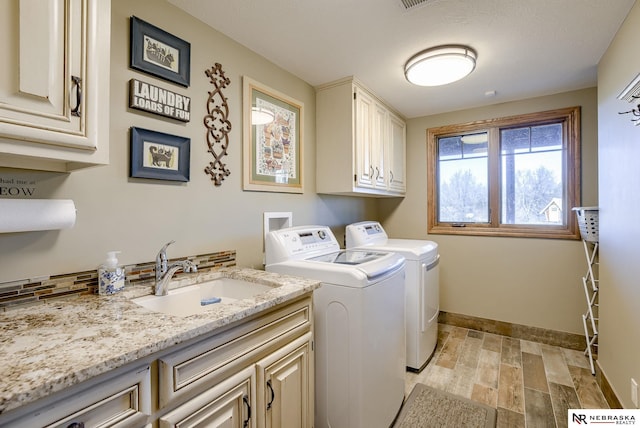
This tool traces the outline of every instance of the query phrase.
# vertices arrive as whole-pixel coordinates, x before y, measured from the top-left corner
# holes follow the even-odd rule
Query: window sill
[[[524,228],[516,226],[504,226],[500,228],[489,227],[489,226],[484,227],[476,225],[464,224],[464,226],[458,226],[442,225],[432,226],[428,228],[428,234],[471,236],[515,237],[520,238],[537,238],[554,239],[577,240],[581,239],[579,231],[571,232],[573,231],[564,228],[550,229],[546,227],[538,229],[534,228]]]

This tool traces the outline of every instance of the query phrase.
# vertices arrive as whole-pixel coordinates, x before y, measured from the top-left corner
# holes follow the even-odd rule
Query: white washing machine
[[[425,240],[401,239],[389,239],[385,231],[378,222],[366,221],[348,225],[345,233],[346,249],[359,248],[395,252],[404,256],[406,260],[406,280],[405,284],[406,300],[405,304],[406,316],[407,368],[412,371],[421,371],[433,355],[437,344],[439,304],[439,261],[438,246],[436,242]]]
[[[406,346],[404,330],[404,257],[399,254],[369,250],[342,250],[330,229],[324,226],[302,226],[272,231],[267,235],[265,245],[266,271],[312,278],[322,282],[322,286],[314,291],[315,361],[315,427],[350,428],[389,428],[400,409],[404,398],[404,380],[406,360]]]

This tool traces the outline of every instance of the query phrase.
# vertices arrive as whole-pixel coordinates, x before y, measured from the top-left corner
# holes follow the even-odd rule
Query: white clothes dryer
[[[348,225],[345,233],[346,249],[358,248],[385,251],[391,251],[403,255],[406,260],[405,292],[407,362],[407,369],[414,371],[421,371],[432,357],[437,344],[439,304],[439,263],[438,244],[432,241],[407,239],[389,239],[381,224],[372,220]]]
[[[315,367],[315,428],[388,428],[392,424],[402,405],[404,397],[404,380],[406,360],[406,341],[404,331],[404,257],[399,254],[369,250],[342,250],[330,229],[325,226],[302,226],[272,231],[267,235],[265,243],[266,271],[299,276],[320,280],[322,286],[314,291]]]

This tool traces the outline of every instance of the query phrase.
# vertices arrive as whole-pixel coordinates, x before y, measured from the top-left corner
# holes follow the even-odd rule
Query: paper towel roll
[[[0,199],[0,233],[49,230],[70,228],[74,226],[76,218],[76,210],[73,200],[22,199]]]

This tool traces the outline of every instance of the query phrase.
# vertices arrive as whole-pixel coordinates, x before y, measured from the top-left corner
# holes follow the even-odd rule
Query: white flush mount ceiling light
[[[405,67],[405,75],[408,81],[419,86],[435,86],[444,85],[461,79],[471,73],[475,69],[477,55],[475,51],[467,46],[457,45],[447,45],[427,49],[415,55],[406,62]]]
[[[270,123],[276,118],[273,112],[269,110],[262,107],[252,107],[251,112],[251,125],[265,125]]]

